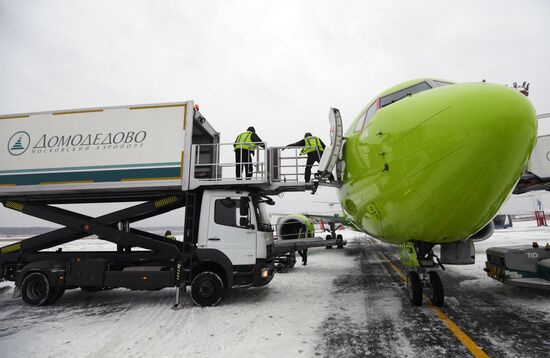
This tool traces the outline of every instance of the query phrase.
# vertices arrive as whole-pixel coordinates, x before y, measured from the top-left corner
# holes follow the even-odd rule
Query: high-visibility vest
[[[309,136],[304,139],[305,142],[304,147],[299,154],[304,155],[313,152],[317,152],[320,154],[324,149],[321,143],[319,138],[314,136]]]
[[[176,240],[178,239],[173,235],[167,235],[165,236],[167,239]]]
[[[252,133],[254,133],[250,131],[246,131],[237,136],[237,137],[234,143],[234,148],[236,152],[239,149],[244,149],[252,151],[254,151],[256,147],[256,143],[252,143]]]

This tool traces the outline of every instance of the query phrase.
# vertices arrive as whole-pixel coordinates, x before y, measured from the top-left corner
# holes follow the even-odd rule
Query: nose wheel
[[[437,272],[431,270],[428,274],[428,282],[429,284],[427,288],[427,294],[431,301],[435,306],[439,307],[443,306],[444,300],[444,290],[441,279]]]
[[[412,269],[407,275],[407,288],[411,302],[415,306],[421,306],[424,294],[429,298],[433,305],[440,307],[444,305],[444,291],[441,279],[438,273],[434,271],[427,271],[427,269],[432,269],[438,267],[445,271],[445,268],[439,259],[434,253],[432,249],[434,245],[429,243],[414,241],[410,241],[399,244],[399,251],[402,261],[406,266],[410,266]]]
[[[438,273],[434,271],[424,272],[410,271],[407,276],[407,288],[411,302],[415,306],[421,306],[422,304],[424,291],[434,306],[439,307],[443,306],[444,300],[444,291],[442,283]]]
[[[410,271],[407,276],[407,288],[409,293],[409,297],[411,302],[414,306],[421,306],[423,298],[423,292],[422,283],[420,279],[419,274],[415,271]]]

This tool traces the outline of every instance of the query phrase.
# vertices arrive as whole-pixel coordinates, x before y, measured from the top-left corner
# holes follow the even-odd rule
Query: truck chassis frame
[[[198,215],[196,208],[201,191],[193,191],[164,196],[155,196],[142,203],[97,217],[92,217],[56,207],[44,202],[9,200],[1,201],[5,207],[64,226],[64,227],[0,248],[0,278],[17,282],[15,288],[19,288],[25,276],[32,272],[45,272],[52,286],[64,289],[78,287],[99,289],[103,287],[125,287],[135,289],[156,289],[173,286],[178,287],[176,305],[180,304],[180,291],[192,282],[193,257],[195,255]],[[171,240],[162,236],[130,227],[131,223],[159,215],[186,206],[184,241]],[[60,250],[52,252],[41,251],[86,237],[92,235],[97,235],[99,239],[111,242],[117,245],[117,251],[64,252]],[[51,297],[41,304],[51,303],[55,300]],[[139,247],[147,250],[132,251],[132,247]],[[127,267],[139,268],[134,271],[124,271]]]

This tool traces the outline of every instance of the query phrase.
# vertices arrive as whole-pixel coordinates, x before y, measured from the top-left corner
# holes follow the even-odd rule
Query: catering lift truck
[[[282,157],[282,148],[256,148],[253,178],[243,179],[236,177],[232,143],[219,143],[219,135],[200,113],[192,101],[188,102],[82,109],[0,116],[1,167],[0,174],[0,200],[5,207],[64,226],[0,248],[0,280],[15,281],[14,296],[20,296],[28,305],[46,305],[57,301],[67,289],[79,288],[90,291],[121,287],[137,290],[154,290],[176,286],[176,307],[181,307],[181,295],[190,285],[192,301],[199,306],[216,305],[231,288],[268,285],[274,275],[273,262],[274,249],[273,234],[266,207],[274,202],[269,196],[288,191],[314,191],[319,184],[300,181],[304,165],[296,157]],[[183,242],[132,227],[133,223],[174,210],[185,207]],[[98,217],[91,217],[53,205],[55,204],[127,202],[133,205]],[[92,235],[117,245],[115,251],[67,251],[61,245]]]

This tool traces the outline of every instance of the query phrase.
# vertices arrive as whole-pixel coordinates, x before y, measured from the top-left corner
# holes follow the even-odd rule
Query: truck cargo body
[[[219,143],[219,134],[201,117],[201,121],[196,118],[192,100],[186,102],[70,110],[0,116],[0,144],[0,197],[24,197],[30,195],[83,195],[95,192],[131,192],[187,190],[189,185],[191,149],[191,144]],[[214,153],[201,153],[208,156]]]

